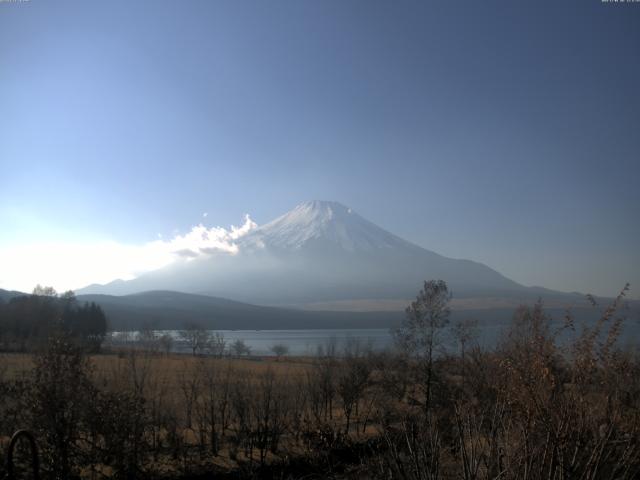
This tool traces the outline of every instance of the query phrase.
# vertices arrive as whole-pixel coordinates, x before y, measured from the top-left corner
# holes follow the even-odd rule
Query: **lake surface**
[[[273,355],[270,348],[278,343],[287,346],[289,350],[289,355],[316,355],[319,349],[334,346],[338,355],[349,342],[356,342],[363,346],[370,346],[373,350],[380,351],[393,347],[393,338],[389,329],[307,329],[303,330],[216,330],[211,333],[219,332],[223,335],[228,345],[241,338],[250,348],[252,355],[266,356]],[[482,326],[475,329],[475,338],[474,343],[484,347],[494,347],[508,326],[501,324],[497,325]],[[636,322],[631,322],[624,326],[619,343],[624,347],[630,346],[637,348],[640,343],[640,325]],[[157,335],[169,334],[174,340],[173,351],[190,353],[188,346],[180,340],[179,330],[167,330],[165,331],[155,331]],[[455,349],[455,341],[449,329],[444,329],[442,336],[442,343],[444,348]],[[136,332],[132,332],[131,337],[129,341],[134,341]],[[554,323],[552,327],[559,327],[560,323]],[[564,335],[565,341],[572,335]],[[120,334],[113,332],[116,338]],[[113,342],[117,344],[124,342]]]

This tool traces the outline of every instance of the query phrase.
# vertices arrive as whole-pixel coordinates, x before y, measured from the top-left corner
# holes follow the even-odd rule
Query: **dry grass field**
[[[288,356],[280,358],[271,356],[239,358],[226,357],[218,358],[207,356],[194,356],[186,354],[150,354],[137,350],[116,352],[89,355],[88,360],[93,374],[97,378],[108,379],[106,378],[120,379],[129,368],[134,357],[138,368],[154,378],[161,377],[171,389],[177,388],[182,379],[192,377],[195,372],[204,369],[219,371],[232,370],[239,375],[260,376],[270,371],[278,378],[298,379],[304,377],[312,367],[315,360],[311,357],[296,357]],[[0,353],[0,373],[4,379],[17,379],[29,374],[34,368],[34,355],[27,353]]]
[[[48,349],[36,354],[0,354],[0,451],[4,453],[9,435],[20,427],[33,430],[40,446],[45,478],[203,478],[214,473],[220,478],[371,478],[488,480],[493,479],[636,479],[640,473],[640,357],[637,350],[620,350],[615,343],[623,321],[610,309],[593,327],[582,332],[571,345],[557,341],[560,331],[552,327],[541,306],[519,309],[512,327],[493,350],[469,346],[462,330],[458,355],[437,356],[436,325],[408,331],[410,341],[422,334],[420,348],[392,354],[375,352],[354,344],[337,356],[238,358],[165,354],[135,348],[88,356],[64,338],[50,339]]]

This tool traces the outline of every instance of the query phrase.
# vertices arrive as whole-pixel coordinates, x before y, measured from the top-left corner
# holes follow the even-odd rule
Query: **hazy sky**
[[[640,3],[603,3],[599,0],[555,1],[414,1],[332,0],[250,1],[31,1],[0,2],[0,288],[31,288],[36,278],[64,289],[118,275],[124,262],[140,270],[167,263],[165,246],[197,225],[243,225],[245,212],[260,225],[307,199],[338,200],[381,226],[424,247],[452,257],[480,260],[520,283],[612,295],[628,280],[636,298],[640,288]]]

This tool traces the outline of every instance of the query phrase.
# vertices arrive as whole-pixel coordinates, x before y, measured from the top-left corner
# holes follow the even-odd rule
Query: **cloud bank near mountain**
[[[180,257],[189,258],[194,258],[204,255],[208,255],[222,253],[234,254],[238,253],[239,248],[236,241],[257,227],[257,225],[247,213],[244,218],[244,222],[240,227],[232,226],[228,229],[221,227],[216,227],[208,228],[202,224],[197,225],[184,235],[179,235],[167,242],[159,242],[172,253]]]
[[[107,283],[117,279],[128,280],[135,278],[140,274],[165,267],[176,261],[189,261],[199,257],[215,255],[236,255],[239,250],[238,240],[256,228],[256,224],[247,213],[241,226],[221,227],[207,227],[201,223],[192,227],[187,233],[165,240],[160,239],[140,245],[134,245],[111,241],[100,241],[88,243],[72,242],[37,242],[0,248],[0,288],[30,291],[37,284],[50,285],[59,290],[75,289],[93,283]]]

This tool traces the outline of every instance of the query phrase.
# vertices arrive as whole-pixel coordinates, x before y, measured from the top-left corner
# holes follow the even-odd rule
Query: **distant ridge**
[[[116,296],[94,294],[77,296],[79,302],[94,302],[101,306],[106,313],[110,330],[117,331],[145,328],[179,330],[190,324],[197,324],[210,330],[245,330],[333,329],[388,328],[397,326],[404,315],[405,302],[394,302],[395,307],[379,311],[345,311],[343,304],[334,305],[333,311],[321,310],[304,310],[259,306],[221,298],[170,291],[150,291],[130,295]],[[504,325],[510,323],[516,305],[495,303],[473,308],[473,304],[467,305],[454,299],[452,306],[452,322],[461,319],[475,319],[482,325]],[[607,304],[607,299],[602,299],[600,310],[581,306],[572,309],[578,318],[584,320],[595,320]],[[545,305],[545,311],[557,320],[562,319],[569,304]],[[630,301],[628,313],[629,322],[640,322],[640,301]],[[0,289],[0,303],[17,296],[30,295],[20,292],[11,292]]]
[[[24,293],[16,291],[11,291],[0,289],[0,301],[8,301],[12,298],[25,295]]]

